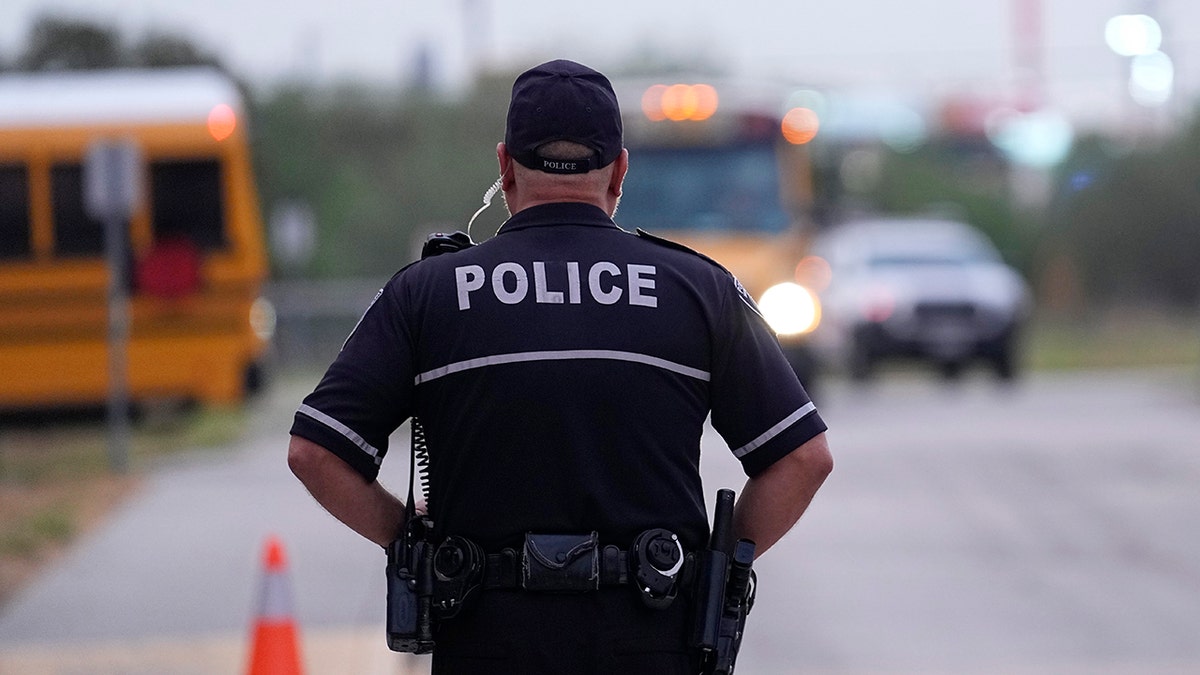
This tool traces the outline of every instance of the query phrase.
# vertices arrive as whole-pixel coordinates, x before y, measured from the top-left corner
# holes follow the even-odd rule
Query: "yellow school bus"
[[[141,159],[136,175],[141,199],[128,220],[124,287],[128,293],[127,387],[131,399],[182,398],[215,404],[237,403],[257,383],[273,325],[273,311],[259,295],[267,270],[263,232],[247,142],[245,113],[239,91],[229,79],[211,68],[140,71],[129,70],[0,75],[0,374],[0,408],[89,405],[104,401],[108,393],[108,282],[104,225],[89,215],[84,196],[86,157],[97,142],[132,143]]]
[[[627,80],[616,83],[624,106],[625,145],[630,149],[630,165],[616,219],[625,228],[640,228],[683,244],[719,262],[731,271],[754,299],[775,331],[794,369],[808,383],[815,377],[807,338],[820,321],[820,306],[813,288],[819,262],[805,257],[813,231],[814,184],[808,146],[820,129],[816,114],[790,88],[727,80],[662,78]]]

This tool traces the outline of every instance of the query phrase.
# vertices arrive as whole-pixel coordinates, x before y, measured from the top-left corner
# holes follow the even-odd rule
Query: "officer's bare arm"
[[[381,546],[386,546],[398,536],[404,524],[404,503],[384,488],[376,481],[368,482],[341,459],[320,445],[301,437],[292,435],[289,447],[288,466],[320,504],[341,522],[368,539]]]
[[[823,432],[797,448],[757,476],[747,481],[737,502],[734,514],[734,529],[738,537],[750,539],[756,542],[756,557],[762,554],[784,536],[803,514],[825,479],[833,469],[833,459]]]

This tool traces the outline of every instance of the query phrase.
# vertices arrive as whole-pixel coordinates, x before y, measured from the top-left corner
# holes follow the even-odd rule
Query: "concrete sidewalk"
[[[286,467],[285,450],[292,412],[313,381],[294,379],[281,381],[253,405],[249,432],[228,448],[193,452],[147,469],[143,485],[103,525],[75,544],[67,556],[21,593],[0,614],[0,674],[233,673],[245,668],[257,609],[263,546],[268,536],[278,535],[287,549],[294,610],[303,658],[310,673],[379,673],[420,672],[426,662],[388,652],[384,640],[384,556],[377,547],[358,537],[320,509]],[[404,472],[382,478],[396,489],[404,490],[408,462],[392,462],[388,470]]]

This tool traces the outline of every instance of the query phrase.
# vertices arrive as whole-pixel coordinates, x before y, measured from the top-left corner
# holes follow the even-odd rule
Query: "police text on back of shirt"
[[[454,268],[459,310],[471,309],[471,295],[489,288],[494,297],[502,303],[512,305],[532,298],[537,304],[581,304],[586,297],[601,305],[612,305],[622,301],[633,306],[657,307],[657,297],[650,293],[656,289],[656,266],[630,263],[623,267],[610,261],[598,261],[586,269],[586,277],[580,263],[576,261],[558,262],[533,261],[530,266],[532,272],[519,262],[502,262],[494,266],[489,272],[479,265],[465,265]],[[532,294],[530,281],[532,275]]]

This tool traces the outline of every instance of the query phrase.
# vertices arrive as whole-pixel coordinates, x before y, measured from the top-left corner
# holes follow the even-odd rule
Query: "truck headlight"
[[[761,311],[771,328],[781,335],[797,335],[809,333],[815,329],[819,323],[821,314],[820,303],[815,294],[803,286],[792,282],[784,282],[768,288],[761,297],[758,304]]]

